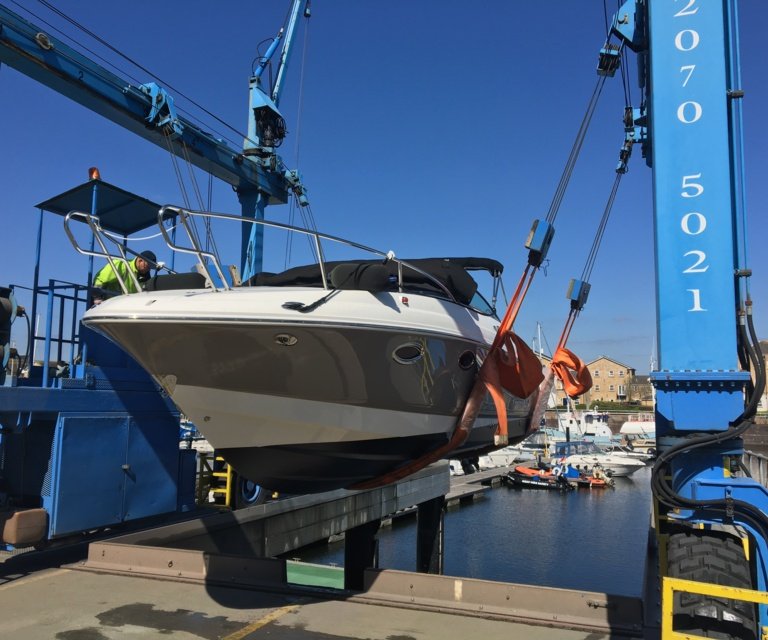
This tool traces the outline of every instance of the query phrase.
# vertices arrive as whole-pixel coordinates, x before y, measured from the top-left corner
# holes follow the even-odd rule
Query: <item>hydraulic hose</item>
[[[766,374],[763,357],[755,331],[751,313],[746,315],[749,332],[749,339],[744,335],[744,345],[750,360],[754,364],[756,377],[753,392],[743,412],[731,425],[728,429],[720,433],[693,437],[684,442],[672,447],[661,454],[654,465],[651,482],[654,495],[663,504],[671,508],[696,509],[708,510],[725,514],[725,519],[733,518],[738,514],[740,520],[761,532],[764,537],[768,537],[768,516],[750,503],[739,500],[696,500],[682,496],[672,488],[666,477],[670,461],[681,452],[693,450],[739,437],[752,425],[751,419],[755,416],[766,382]]]

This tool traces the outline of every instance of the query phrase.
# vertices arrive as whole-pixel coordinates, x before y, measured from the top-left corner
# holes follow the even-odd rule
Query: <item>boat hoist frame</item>
[[[746,261],[746,230],[743,189],[740,70],[736,0],[670,2],[631,0],[623,4],[613,20],[612,33],[639,55],[640,83],[645,92],[642,107],[632,113],[646,160],[653,172],[654,227],[657,306],[658,370],[650,373],[656,392],[655,416],[659,458],[652,474],[662,575],[668,580],[666,548],[672,535],[698,530],[716,542],[725,534],[736,538],[750,564],[753,588],[763,595],[748,594],[743,599],[757,603],[757,621],[762,638],[768,634],[768,606],[765,595],[768,585],[768,489],[750,478],[736,475],[743,450],[741,435],[750,425],[766,374],[752,324]],[[697,592],[719,599],[736,598],[733,588],[710,586]],[[755,372],[754,388],[748,370],[747,351]],[[671,597],[674,583],[665,586],[664,598]]]
[[[163,88],[152,82],[135,86],[94,62],[0,4],[0,61],[155,144],[190,162],[204,171],[232,185],[238,195],[243,217],[263,219],[267,205],[286,203],[291,192],[301,207],[309,203],[299,172],[287,168],[275,150],[282,139],[275,131],[285,132],[284,122],[277,107],[302,5],[306,19],[311,15],[306,0],[293,0],[286,24],[280,31],[252,74],[249,93],[248,130],[242,151],[232,148],[178,113],[172,96]],[[243,229],[240,272],[245,280],[263,269],[263,227],[255,225]],[[263,87],[262,73],[277,49],[282,45],[277,72],[277,79],[273,87]]]
[[[6,453],[0,487],[0,541],[13,546],[43,543],[50,539],[145,517],[191,508],[194,503],[194,451],[179,451],[179,412],[137,363],[105,339],[79,326],[77,320],[90,299],[87,286],[51,280],[45,285],[39,279],[44,210],[65,215],[71,210],[90,211],[80,217],[87,222],[94,215],[105,230],[125,236],[147,226],[143,222],[128,229],[106,223],[105,210],[114,215],[112,195],[135,214],[148,201],[103,182],[94,174],[89,182],[39,205],[41,211],[31,315],[36,318],[39,298],[48,310],[42,337],[30,328],[31,344],[44,339],[43,365],[30,367],[30,377],[22,379],[15,374],[0,378],[0,441]],[[309,204],[298,171],[287,169],[276,152],[275,124],[282,121],[277,105],[300,8],[306,0],[293,0],[286,28],[282,28],[251,81],[248,134],[242,151],[235,150],[178,114],[172,95],[153,82],[135,86],[82,55],[0,4],[0,61],[232,185],[238,193],[244,217],[263,218],[266,205],[285,203],[292,192],[301,206]],[[16,304],[15,286],[0,289],[0,354],[4,366],[10,356],[10,326],[24,310]],[[245,224],[242,245],[243,271],[261,271],[261,240]],[[276,84],[263,88],[261,73],[282,43]],[[91,247],[87,281],[93,274],[93,255],[105,254],[104,246],[95,253]],[[157,222],[158,205],[152,204],[151,225]],[[57,361],[59,372],[51,368],[50,361]],[[69,348],[69,363],[61,359]],[[95,460],[91,454],[95,450],[102,452]],[[93,477],[110,479],[94,483]]]

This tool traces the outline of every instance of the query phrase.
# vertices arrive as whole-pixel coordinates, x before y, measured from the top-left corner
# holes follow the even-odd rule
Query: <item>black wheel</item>
[[[271,494],[267,489],[235,473],[233,474],[234,492],[232,506],[235,510],[264,503]]]
[[[731,536],[720,532],[692,530],[671,535],[668,544],[668,567],[670,576],[694,581],[753,589],[750,568],[740,541]],[[672,627],[677,631],[690,631],[693,635],[730,640],[757,640],[756,607],[749,602],[684,593],[675,593]]]

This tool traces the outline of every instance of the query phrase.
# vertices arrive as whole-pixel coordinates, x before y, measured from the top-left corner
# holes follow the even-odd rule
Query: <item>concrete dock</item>
[[[329,532],[329,522],[342,527],[338,510],[346,504],[344,517],[357,524],[362,512],[377,517],[407,503],[409,489],[417,494],[426,487],[440,488],[447,474],[428,474],[418,483],[370,496],[302,496],[233,513],[214,513],[193,520],[90,542],[81,542],[39,552],[6,555],[0,565],[0,638],[87,640],[137,638],[270,639],[381,640],[550,638],[557,640],[657,637],[658,632],[644,628],[642,602],[635,598],[400,571],[365,569],[363,589],[345,589],[338,568],[303,565],[271,556],[316,528]],[[453,478],[446,503],[470,500],[488,489],[477,483],[494,484],[500,470]],[[231,541],[245,542],[245,552]]]

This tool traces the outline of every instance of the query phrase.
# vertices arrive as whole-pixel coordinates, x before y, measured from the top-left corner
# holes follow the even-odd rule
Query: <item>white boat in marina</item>
[[[502,467],[509,467],[522,462],[531,461],[536,459],[535,454],[529,449],[525,448],[522,444],[511,446],[507,446],[487,453],[479,458],[479,466],[481,470]]]
[[[656,454],[657,447],[655,430],[656,428],[655,421],[652,414],[648,415],[640,415],[636,418],[624,422],[620,429],[620,434],[632,450],[644,453],[652,456]]]
[[[557,443],[566,442],[566,433],[556,429],[541,427],[518,444],[508,446],[488,453],[480,458],[480,467],[489,469],[506,466],[513,466],[520,463],[533,461],[540,458],[549,459],[555,450]]]
[[[612,442],[608,444],[599,444],[600,447],[604,452],[625,457],[639,460],[643,462],[650,462],[654,457],[652,454],[642,450],[637,450],[627,445],[620,444],[615,442]]]
[[[621,436],[630,437],[651,438],[655,436],[656,425],[652,415],[639,415],[637,418],[631,419],[624,422],[621,427],[619,432]]]
[[[289,493],[315,492],[350,486],[385,474],[448,442],[499,324],[494,308],[478,291],[472,271],[485,271],[494,279],[500,278],[503,266],[494,260],[478,258],[442,258],[406,261],[338,238],[271,222],[249,221],[310,235],[322,257],[321,241],[341,243],[380,256],[375,260],[324,261],[276,274],[259,274],[243,286],[229,286],[219,263],[193,243],[192,249],[175,246],[165,234],[170,247],[197,254],[203,274],[194,287],[189,274],[155,276],[143,292],[114,297],[89,310],[82,319],[86,326],[104,333],[131,354],[154,378],[211,443],[240,474],[267,487]],[[468,439],[454,456],[478,455],[495,447],[498,418],[489,396],[483,404]],[[523,399],[505,393],[510,443],[520,441],[530,432],[536,391]],[[242,217],[174,209],[185,226],[192,216],[242,221]]]
[[[606,473],[613,477],[624,477],[629,476],[646,466],[644,461],[618,454],[607,453],[599,447],[596,443],[588,441],[557,442],[553,458],[562,464],[568,464],[581,471],[590,471],[595,465],[599,465]]]
[[[585,438],[604,439],[610,439],[613,434],[609,426],[609,414],[596,409],[579,411],[574,409],[557,414],[558,429],[563,432],[568,431],[571,439],[581,439]]]

